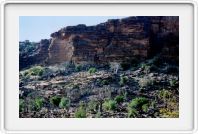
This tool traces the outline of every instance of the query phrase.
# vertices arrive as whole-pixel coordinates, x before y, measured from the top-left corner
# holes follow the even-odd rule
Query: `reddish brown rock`
[[[108,20],[107,22],[99,24],[95,26],[87,26],[82,24],[75,26],[70,26],[63,28],[56,32],[51,34],[52,40],[51,38],[50,44],[48,50],[44,49],[43,54],[37,55],[36,56],[41,56],[38,62],[44,61],[49,64],[54,64],[63,62],[67,61],[71,61],[75,63],[82,63],[86,62],[91,63],[97,63],[120,62],[124,62],[129,60],[133,58],[138,58],[139,60],[149,58],[155,55],[160,53],[164,58],[168,60],[170,59],[175,62],[178,62],[179,54],[179,17],[175,16],[170,17],[156,16],[144,16],[139,17],[129,17],[122,19]],[[38,51],[38,53],[42,53],[42,51]]]
[[[87,26],[83,25],[71,26],[64,28],[56,32],[51,35],[52,39],[49,50],[49,63],[59,63],[65,61],[72,61],[76,63],[85,62],[105,63],[114,61],[123,62],[131,58],[136,57],[143,59],[157,54],[158,53],[163,52],[164,57],[170,58],[174,57],[174,58],[178,57],[178,53],[174,53],[178,51],[178,49],[179,17],[129,17],[128,18],[113,20],[108,20],[107,22],[99,24],[95,26]]]

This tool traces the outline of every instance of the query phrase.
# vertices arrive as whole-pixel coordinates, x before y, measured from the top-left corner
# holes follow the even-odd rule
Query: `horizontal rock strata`
[[[87,26],[83,24],[80,24],[76,26],[68,26],[63,28],[56,32],[51,34],[51,38],[49,42],[44,43],[45,45],[41,42],[39,48],[36,53],[33,57],[23,57],[20,62],[21,68],[25,67],[24,62],[32,62],[27,65],[37,63],[54,64],[61,63],[66,61],[70,61],[76,63],[94,63],[99,64],[111,62],[125,62],[129,61],[134,58],[138,58],[140,60],[144,59],[149,58],[155,55],[160,54],[167,60],[171,60],[178,63],[179,57],[179,17],[175,16],[144,16],[146,17],[141,16],[139,17],[129,17],[122,19],[113,19],[103,23],[93,26]]]

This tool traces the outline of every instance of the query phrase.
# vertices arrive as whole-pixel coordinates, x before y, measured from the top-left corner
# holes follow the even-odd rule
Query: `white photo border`
[[[190,133],[194,134],[198,133],[197,125],[198,119],[198,115],[197,117],[198,111],[197,112],[198,97],[197,87],[198,73],[197,69],[198,67],[198,57],[198,50],[197,43],[198,45],[197,38],[197,23],[198,25],[197,18],[197,2],[195,1],[190,0],[182,1],[155,1],[151,0],[141,1],[111,1],[97,1],[99,0],[89,1],[85,0],[81,1],[53,1],[49,1],[45,0],[47,1],[5,1],[1,3],[1,46],[0,50],[1,66],[0,75],[1,73],[1,79],[0,83],[1,87],[1,112],[0,110],[1,118],[0,126],[1,124],[1,132],[4,133]],[[194,69],[193,67],[194,74],[193,78],[194,82],[193,81],[194,93],[194,97],[193,110],[194,108],[193,115],[194,118],[193,123],[194,125],[193,130],[189,131],[113,131],[115,130],[109,131],[59,131],[10,131],[6,130],[5,125],[5,110],[4,112],[5,104],[5,91],[4,93],[5,82],[4,77],[5,79],[5,72],[4,74],[5,68],[5,64],[4,66],[5,60],[5,49],[4,44],[5,42],[4,37],[5,39],[4,32],[5,32],[4,25],[5,27],[4,20],[5,16],[4,12],[6,4],[18,4],[16,3],[23,4],[49,4],[47,3],[54,4],[59,4],[63,3],[65,4],[69,3],[76,4],[83,4],[85,3],[90,4],[88,3],[95,4],[101,4],[116,3],[120,4],[124,3],[137,4],[135,3],[142,4],[181,4],[179,3],[188,4],[192,4],[194,8],[193,14],[194,22],[194,29],[193,34],[194,34],[193,38],[194,50],[193,54],[194,56],[193,63],[194,61]]]

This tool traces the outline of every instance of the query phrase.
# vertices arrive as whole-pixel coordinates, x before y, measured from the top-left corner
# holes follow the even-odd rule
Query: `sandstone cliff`
[[[161,52],[167,58],[178,60],[179,30],[179,17],[128,17],[128,18],[117,20],[108,20],[107,22],[99,24],[95,26],[88,26],[83,25],[71,26],[64,28],[52,34],[51,33],[52,41],[49,48],[49,63],[58,63],[70,60],[76,63],[84,62],[107,63],[105,62],[116,61],[121,62],[126,61],[134,57],[143,58],[147,58]]]
[[[93,26],[87,26],[83,24],[80,24],[76,26],[68,26],[63,28],[56,32],[51,34],[51,38],[50,42],[46,42],[44,46],[42,46],[38,49],[37,54],[30,58],[26,58],[19,63],[23,65],[23,62],[33,62],[29,64],[41,63],[50,64],[54,64],[63,62],[67,61],[71,61],[75,63],[106,63],[115,61],[118,62],[126,62],[133,58],[136,58],[140,60],[144,59],[149,58],[157,54],[161,54],[161,56],[168,60],[178,63],[179,53],[179,17],[175,16],[170,17],[164,16],[142,16],[138,17],[129,17],[122,19],[108,20],[107,22],[103,23]],[[36,56],[36,59],[32,58]]]

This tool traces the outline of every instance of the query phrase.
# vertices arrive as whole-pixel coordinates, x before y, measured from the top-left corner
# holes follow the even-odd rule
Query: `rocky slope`
[[[33,65],[38,64],[52,64],[61,63],[66,61],[70,61],[74,63],[92,63],[99,64],[113,62],[131,62],[135,57],[139,60],[146,59],[158,54],[161,54],[166,60],[174,62],[178,64],[178,59],[179,53],[178,49],[179,45],[179,17],[175,16],[170,17],[156,16],[149,16],[145,17],[130,17],[122,19],[108,20],[107,22],[103,23],[93,26],[87,26],[82,24],[75,26],[68,26],[63,28],[56,32],[51,34],[51,39],[49,40],[41,41],[39,47],[34,54],[30,56],[24,55],[20,57],[20,69]]]
[[[179,118],[179,17],[150,17],[130,17],[118,20],[108,20],[107,22],[99,24],[95,26],[86,26],[81,24],[76,26],[69,26],[51,34],[51,39],[47,40],[43,40],[39,43],[24,42],[20,42],[20,49],[19,96],[19,117],[22,118]]]
[[[150,60],[147,60],[136,66],[132,66],[125,71],[120,67],[117,73],[115,73],[113,67],[103,67],[103,68],[96,66],[96,68],[92,67],[89,68],[84,65],[79,68],[79,66],[68,65],[62,64],[44,67],[38,66],[33,67],[20,72],[19,99],[20,97],[19,110],[19,117],[22,118],[179,118],[179,77],[178,66],[168,65],[166,63],[158,64],[162,61],[160,57],[156,57]]]

